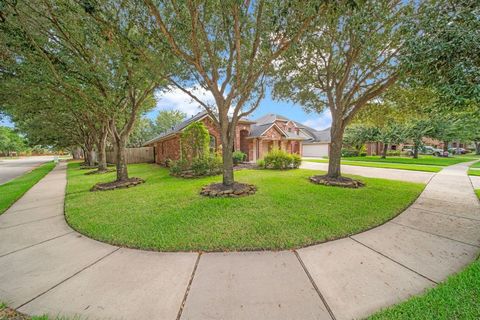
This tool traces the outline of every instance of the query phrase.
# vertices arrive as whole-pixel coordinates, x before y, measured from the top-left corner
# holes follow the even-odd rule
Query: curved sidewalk
[[[60,164],[0,217],[0,299],[22,312],[37,315],[48,313],[53,316],[62,315],[94,319],[348,319],[364,317],[383,307],[399,302],[432,286],[463,267],[476,257],[480,249],[480,206],[466,172],[468,164],[459,164],[446,168],[432,178],[418,200],[401,215],[381,226],[357,235],[293,251],[268,252],[194,253],[163,253],[121,248],[91,240],[70,229],[64,220],[63,211],[64,192],[66,184],[66,165]]]

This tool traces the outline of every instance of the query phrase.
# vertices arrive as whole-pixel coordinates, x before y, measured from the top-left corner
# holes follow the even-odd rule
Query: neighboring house
[[[233,151],[241,151],[245,153],[248,161],[255,161],[263,158],[266,153],[274,148],[284,150],[290,153],[295,153],[305,156],[320,157],[327,156],[330,140],[330,129],[319,131],[282,116],[274,114],[268,114],[254,121],[243,119],[240,120],[237,125]],[[201,112],[177,125],[170,130],[145,143],[144,146],[148,146],[155,147],[156,157],[156,162],[162,164],[169,160],[179,160],[181,151],[180,142],[181,132],[190,124],[197,121],[203,122],[207,128],[210,134],[210,147],[212,151],[218,151],[221,147],[220,134],[209,115],[205,112]]]

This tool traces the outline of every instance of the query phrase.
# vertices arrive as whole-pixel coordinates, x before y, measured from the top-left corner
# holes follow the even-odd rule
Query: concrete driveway
[[[355,166],[342,164],[341,167],[342,173],[367,177],[372,178],[379,178],[395,180],[418,183],[428,183],[435,173],[429,172],[414,171],[394,169]],[[328,163],[309,162],[305,158],[300,168],[313,170],[328,171]]]
[[[46,162],[53,160],[53,156],[34,156],[30,157],[25,157],[17,159],[0,160],[0,185],[5,183],[25,173]]]

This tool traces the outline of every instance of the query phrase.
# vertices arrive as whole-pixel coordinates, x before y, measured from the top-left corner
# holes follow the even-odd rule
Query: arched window
[[[209,148],[211,153],[216,152],[216,148],[217,144],[216,141],[216,137],[210,134],[210,139]]]

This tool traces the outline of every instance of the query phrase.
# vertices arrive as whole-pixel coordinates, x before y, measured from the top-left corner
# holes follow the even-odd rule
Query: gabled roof
[[[208,113],[206,111],[202,111],[191,117],[186,119],[180,123],[168,130],[154,138],[144,143],[144,146],[163,139],[171,135],[173,135],[180,132],[181,131],[189,125],[194,122],[199,121],[207,117],[209,117]],[[245,123],[255,123],[245,118],[241,118],[238,122]]]
[[[202,120],[204,118],[208,116],[207,112],[203,111],[183,121],[165,132],[164,132],[156,137],[144,143],[144,145],[147,145],[179,132],[190,124],[196,121]]]
[[[257,125],[270,124],[275,122],[276,121],[282,121],[286,122],[290,120],[289,119],[283,116],[276,114],[268,114],[260,118],[255,121]]]

